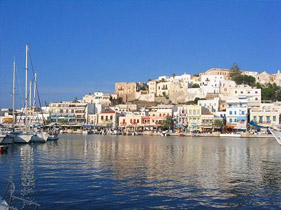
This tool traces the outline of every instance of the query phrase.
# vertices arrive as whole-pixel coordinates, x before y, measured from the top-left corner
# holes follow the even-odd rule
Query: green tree
[[[230,70],[230,77],[233,79],[237,76],[241,75],[242,71],[240,71],[240,69],[236,63],[233,63],[233,64]]]
[[[238,74],[237,74],[231,78],[233,79],[231,80],[235,81],[235,83],[239,85],[242,84],[246,84],[253,87],[254,86],[256,85],[255,82],[256,81],[254,77],[246,75]]]
[[[63,124],[68,124],[68,120],[66,119],[58,119],[58,123]]]
[[[207,100],[205,98],[201,98],[197,97],[192,101],[188,101],[184,103],[187,105],[191,105],[198,104],[198,100]]]
[[[173,119],[170,117],[169,117],[165,120],[164,120],[162,125],[161,128],[164,132],[164,130],[172,129],[174,125]]]
[[[223,126],[223,121],[220,119],[215,119],[213,125],[215,129],[221,129]]]
[[[51,121],[52,120],[48,119],[46,120],[45,121],[45,125],[47,125],[51,123]]]
[[[237,63],[234,62],[231,68],[231,71],[240,71],[240,69],[237,64]]]
[[[193,83],[195,84],[192,84],[191,88],[200,88],[199,84]]]
[[[281,101],[281,87],[279,86],[275,83],[271,84],[271,83],[264,84],[256,83],[255,87],[261,89],[261,96],[262,100],[279,101]]]

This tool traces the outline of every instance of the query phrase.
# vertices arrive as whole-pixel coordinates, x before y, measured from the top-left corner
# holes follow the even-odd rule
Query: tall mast
[[[26,51],[25,66],[25,121],[26,131],[28,127],[27,122],[27,116],[28,100],[27,102],[28,98],[28,93],[27,95],[28,87],[28,45],[26,45]]]
[[[34,73],[34,78],[33,93],[33,107],[35,108],[36,97],[37,83],[37,73]]]
[[[32,82],[30,79],[29,84],[29,107],[33,106],[32,105]]]
[[[13,67],[13,82],[12,97],[12,109],[13,119],[12,126],[14,130],[15,118],[15,82],[16,66],[15,60],[14,58]]]

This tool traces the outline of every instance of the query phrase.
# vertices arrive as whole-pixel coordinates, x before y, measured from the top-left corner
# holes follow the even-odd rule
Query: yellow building
[[[201,124],[200,131],[205,132],[212,132],[213,129],[214,115],[210,113],[205,113],[207,114],[202,114],[201,117]]]
[[[104,111],[99,114],[98,115],[98,125],[101,126],[110,127],[114,128],[118,126],[118,120],[117,113],[114,111],[110,110],[106,110]]]
[[[256,109],[254,109],[250,111],[250,120],[253,121],[262,126],[269,126],[278,125],[279,123],[280,118],[279,113],[278,111],[264,110]]]
[[[194,131],[201,130],[201,121],[202,107],[198,105],[188,105],[187,108],[187,112],[188,128],[189,131]]]
[[[200,74],[200,76],[203,75],[219,75],[224,76],[224,78],[228,80],[229,78],[230,80],[230,69],[214,68],[212,68],[210,69],[205,72]]]

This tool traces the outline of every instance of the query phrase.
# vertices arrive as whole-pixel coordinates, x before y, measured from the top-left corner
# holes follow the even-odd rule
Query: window
[[[257,116],[254,116],[254,121],[257,121]]]
[[[267,123],[270,123],[270,116],[266,116],[266,119]]]
[[[104,120],[104,116],[101,116],[101,120]]]
[[[276,116],[273,116],[273,121],[276,121]]]
[[[229,119],[229,122],[232,123],[232,119]]]
[[[229,115],[232,115],[232,111],[229,111]]]
[[[113,118],[113,116],[110,116],[110,120],[114,119]]]
[[[263,122],[263,117],[261,116],[259,116],[259,122]]]
[[[237,111],[234,111],[234,115],[238,114],[237,113]]]
[[[240,112],[243,114],[241,115],[245,115],[245,111]]]
[[[108,116],[106,116],[106,121],[108,121]]]

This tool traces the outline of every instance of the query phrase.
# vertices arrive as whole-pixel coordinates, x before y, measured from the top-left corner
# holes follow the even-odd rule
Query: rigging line
[[[16,75],[19,89],[20,95],[20,102],[22,103],[22,107],[24,107],[24,101],[22,91],[20,84],[20,80],[19,76],[18,72],[19,73],[17,69],[16,70]]]
[[[43,114],[41,102],[38,89],[38,85],[36,83],[36,91],[39,104],[41,113],[42,114],[43,124],[45,124],[45,119]],[[28,52],[29,56],[31,65],[31,67],[33,74],[33,79],[35,76],[35,72],[33,66],[33,64],[31,56],[31,52],[29,50],[29,54]]]

